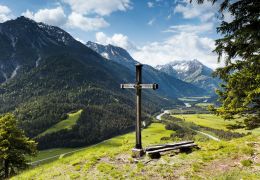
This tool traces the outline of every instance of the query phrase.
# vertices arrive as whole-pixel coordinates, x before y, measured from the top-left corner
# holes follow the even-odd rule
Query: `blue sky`
[[[185,0],[36,0],[0,0],[0,22],[15,18],[22,15],[26,16],[36,21],[45,23],[63,28],[75,38],[83,42],[92,41],[104,44],[113,44],[127,49],[134,58],[139,61],[154,66],[158,64],[164,64],[176,60],[188,60],[197,59],[213,69],[220,65],[217,64],[217,55],[211,52],[214,48],[214,40],[220,37],[216,32],[216,27],[221,22],[217,17],[217,5],[212,6],[209,2],[202,5],[192,4]],[[233,19],[227,12],[224,20],[229,21]]]

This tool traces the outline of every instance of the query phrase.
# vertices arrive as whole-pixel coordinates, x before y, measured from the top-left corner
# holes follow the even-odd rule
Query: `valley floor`
[[[234,123],[234,121],[231,121],[225,120],[222,118],[218,116],[211,114],[181,114],[179,115],[174,115],[174,117],[180,118],[188,122],[192,122],[198,125],[205,127],[214,128],[212,129],[229,130],[227,129],[227,125],[235,124]],[[256,135],[260,135],[260,128],[257,128],[252,130],[238,129],[232,130],[233,132],[244,133],[252,133]]]
[[[129,133],[124,135],[116,137],[92,147],[86,149],[68,157],[61,157],[59,160],[30,169],[11,179],[89,179],[176,179],[260,179],[260,137],[256,135],[252,135],[227,141],[216,141],[206,139],[200,136],[196,137],[196,142],[199,146],[201,150],[196,150],[189,154],[174,152],[165,153],[159,160],[153,160],[146,157],[138,162],[131,157],[131,149],[134,145],[135,133]],[[165,126],[160,123],[154,123],[142,131],[144,147],[148,145],[166,143],[165,139],[174,132],[170,130],[165,130]]]

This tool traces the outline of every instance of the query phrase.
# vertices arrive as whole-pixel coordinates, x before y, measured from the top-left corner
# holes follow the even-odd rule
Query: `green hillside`
[[[82,109],[78,111],[73,113],[69,113],[67,119],[61,121],[56,124],[39,135],[39,137],[48,134],[54,133],[65,129],[69,130],[72,129],[73,126],[76,125],[78,119],[79,119],[82,112]]]
[[[197,135],[196,142],[200,146],[200,150],[196,150],[189,154],[173,152],[165,154],[158,160],[152,160],[147,157],[137,162],[131,157],[131,149],[134,145],[135,133],[128,134],[116,137],[76,153],[70,156],[61,158],[59,160],[30,169],[11,179],[89,179],[174,179],[178,178],[189,179],[260,179],[260,164],[259,159],[255,159],[255,155],[260,153],[259,136],[247,136],[229,141],[218,141],[208,140]],[[153,123],[148,128],[143,130],[143,140],[144,146],[152,144],[165,143],[165,140],[174,132],[170,130],[165,130],[164,125],[159,123]]]
[[[46,163],[54,161],[58,159],[66,154],[70,155],[74,152],[79,150],[83,148],[52,148],[54,149],[43,150],[38,152],[37,156],[31,156],[27,158],[29,162],[33,165],[43,164]]]

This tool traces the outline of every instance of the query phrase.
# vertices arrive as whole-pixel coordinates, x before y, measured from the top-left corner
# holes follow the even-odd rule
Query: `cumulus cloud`
[[[76,28],[80,29],[84,31],[95,31],[101,28],[103,28],[109,26],[109,24],[103,17],[103,16],[110,15],[112,12],[117,11],[126,11],[126,10],[131,8],[131,4],[130,0],[76,0],[63,0],[64,3],[69,5],[71,9],[72,13],[68,16],[68,20],[66,26],[69,28]]]
[[[65,24],[66,20],[67,19],[65,14],[61,6],[58,7],[53,9],[41,9],[34,13],[28,10],[25,12],[21,14],[25,16],[38,22],[43,22],[47,24],[58,26],[61,26]]]
[[[164,31],[162,32],[168,32],[177,33],[181,32],[198,33],[204,33],[210,31],[212,31],[214,27],[214,24],[212,23],[203,23],[205,24],[195,25],[188,24],[182,25],[177,25],[171,26],[167,29]]]
[[[182,3],[177,5],[174,9],[174,13],[181,13],[183,17],[183,18],[187,19],[198,18],[202,21],[204,22],[209,20],[213,18],[215,14],[218,11],[217,6],[218,5],[214,5],[212,6],[211,2],[206,1],[202,4],[197,4],[196,2],[190,3],[190,1],[188,0],[186,0]]]
[[[4,22],[11,19],[12,17],[11,11],[7,6],[1,5],[0,5],[0,23]]]
[[[97,30],[101,28],[103,28],[109,26],[109,23],[104,20],[104,19],[100,17],[96,17],[92,18],[86,17],[81,14],[74,12],[72,12],[69,16],[68,18],[67,27],[72,28],[78,28],[84,31],[90,31]]]
[[[0,13],[3,14],[7,14],[11,13],[11,10],[6,6],[0,5]]]
[[[107,36],[105,33],[101,32],[97,32],[96,35],[96,39],[97,43],[99,43],[105,45],[111,44],[117,46],[121,47],[125,49],[130,50],[134,49],[134,45],[129,41],[128,37],[124,35],[119,33],[120,34],[115,34],[111,37]]]
[[[117,11],[126,11],[126,10],[131,8],[131,4],[130,0],[64,0],[62,1],[68,4],[69,4],[73,12],[75,12],[81,14],[90,14],[95,13],[102,16],[111,14],[112,12]]]
[[[150,8],[154,7],[154,3],[153,2],[149,2],[148,1],[147,6]]]
[[[215,43],[213,39],[206,37],[201,37],[193,33],[181,32],[180,34],[174,35],[164,41],[160,42],[153,42],[138,48],[138,50],[132,52],[133,57],[137,60],[143,63],[152,65],[154,66],[160,64],[165,64],[172,61],[177,60],[188,60],[197,59],[206,65],[212,68],[215,68],[219,66],[217,62],[217,58],[216,54],[212,53],[212,52],[215,47]]]

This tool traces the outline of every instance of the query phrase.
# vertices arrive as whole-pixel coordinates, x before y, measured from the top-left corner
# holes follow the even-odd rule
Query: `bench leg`
[[[183,153],[191,153],[192,152],[192,148],[188,147],[184,148],[180,148],[180,152]]]
[[[149,154],[149,157],[152,159],[159,159],[161,156],[159,152],[155,153]]]

